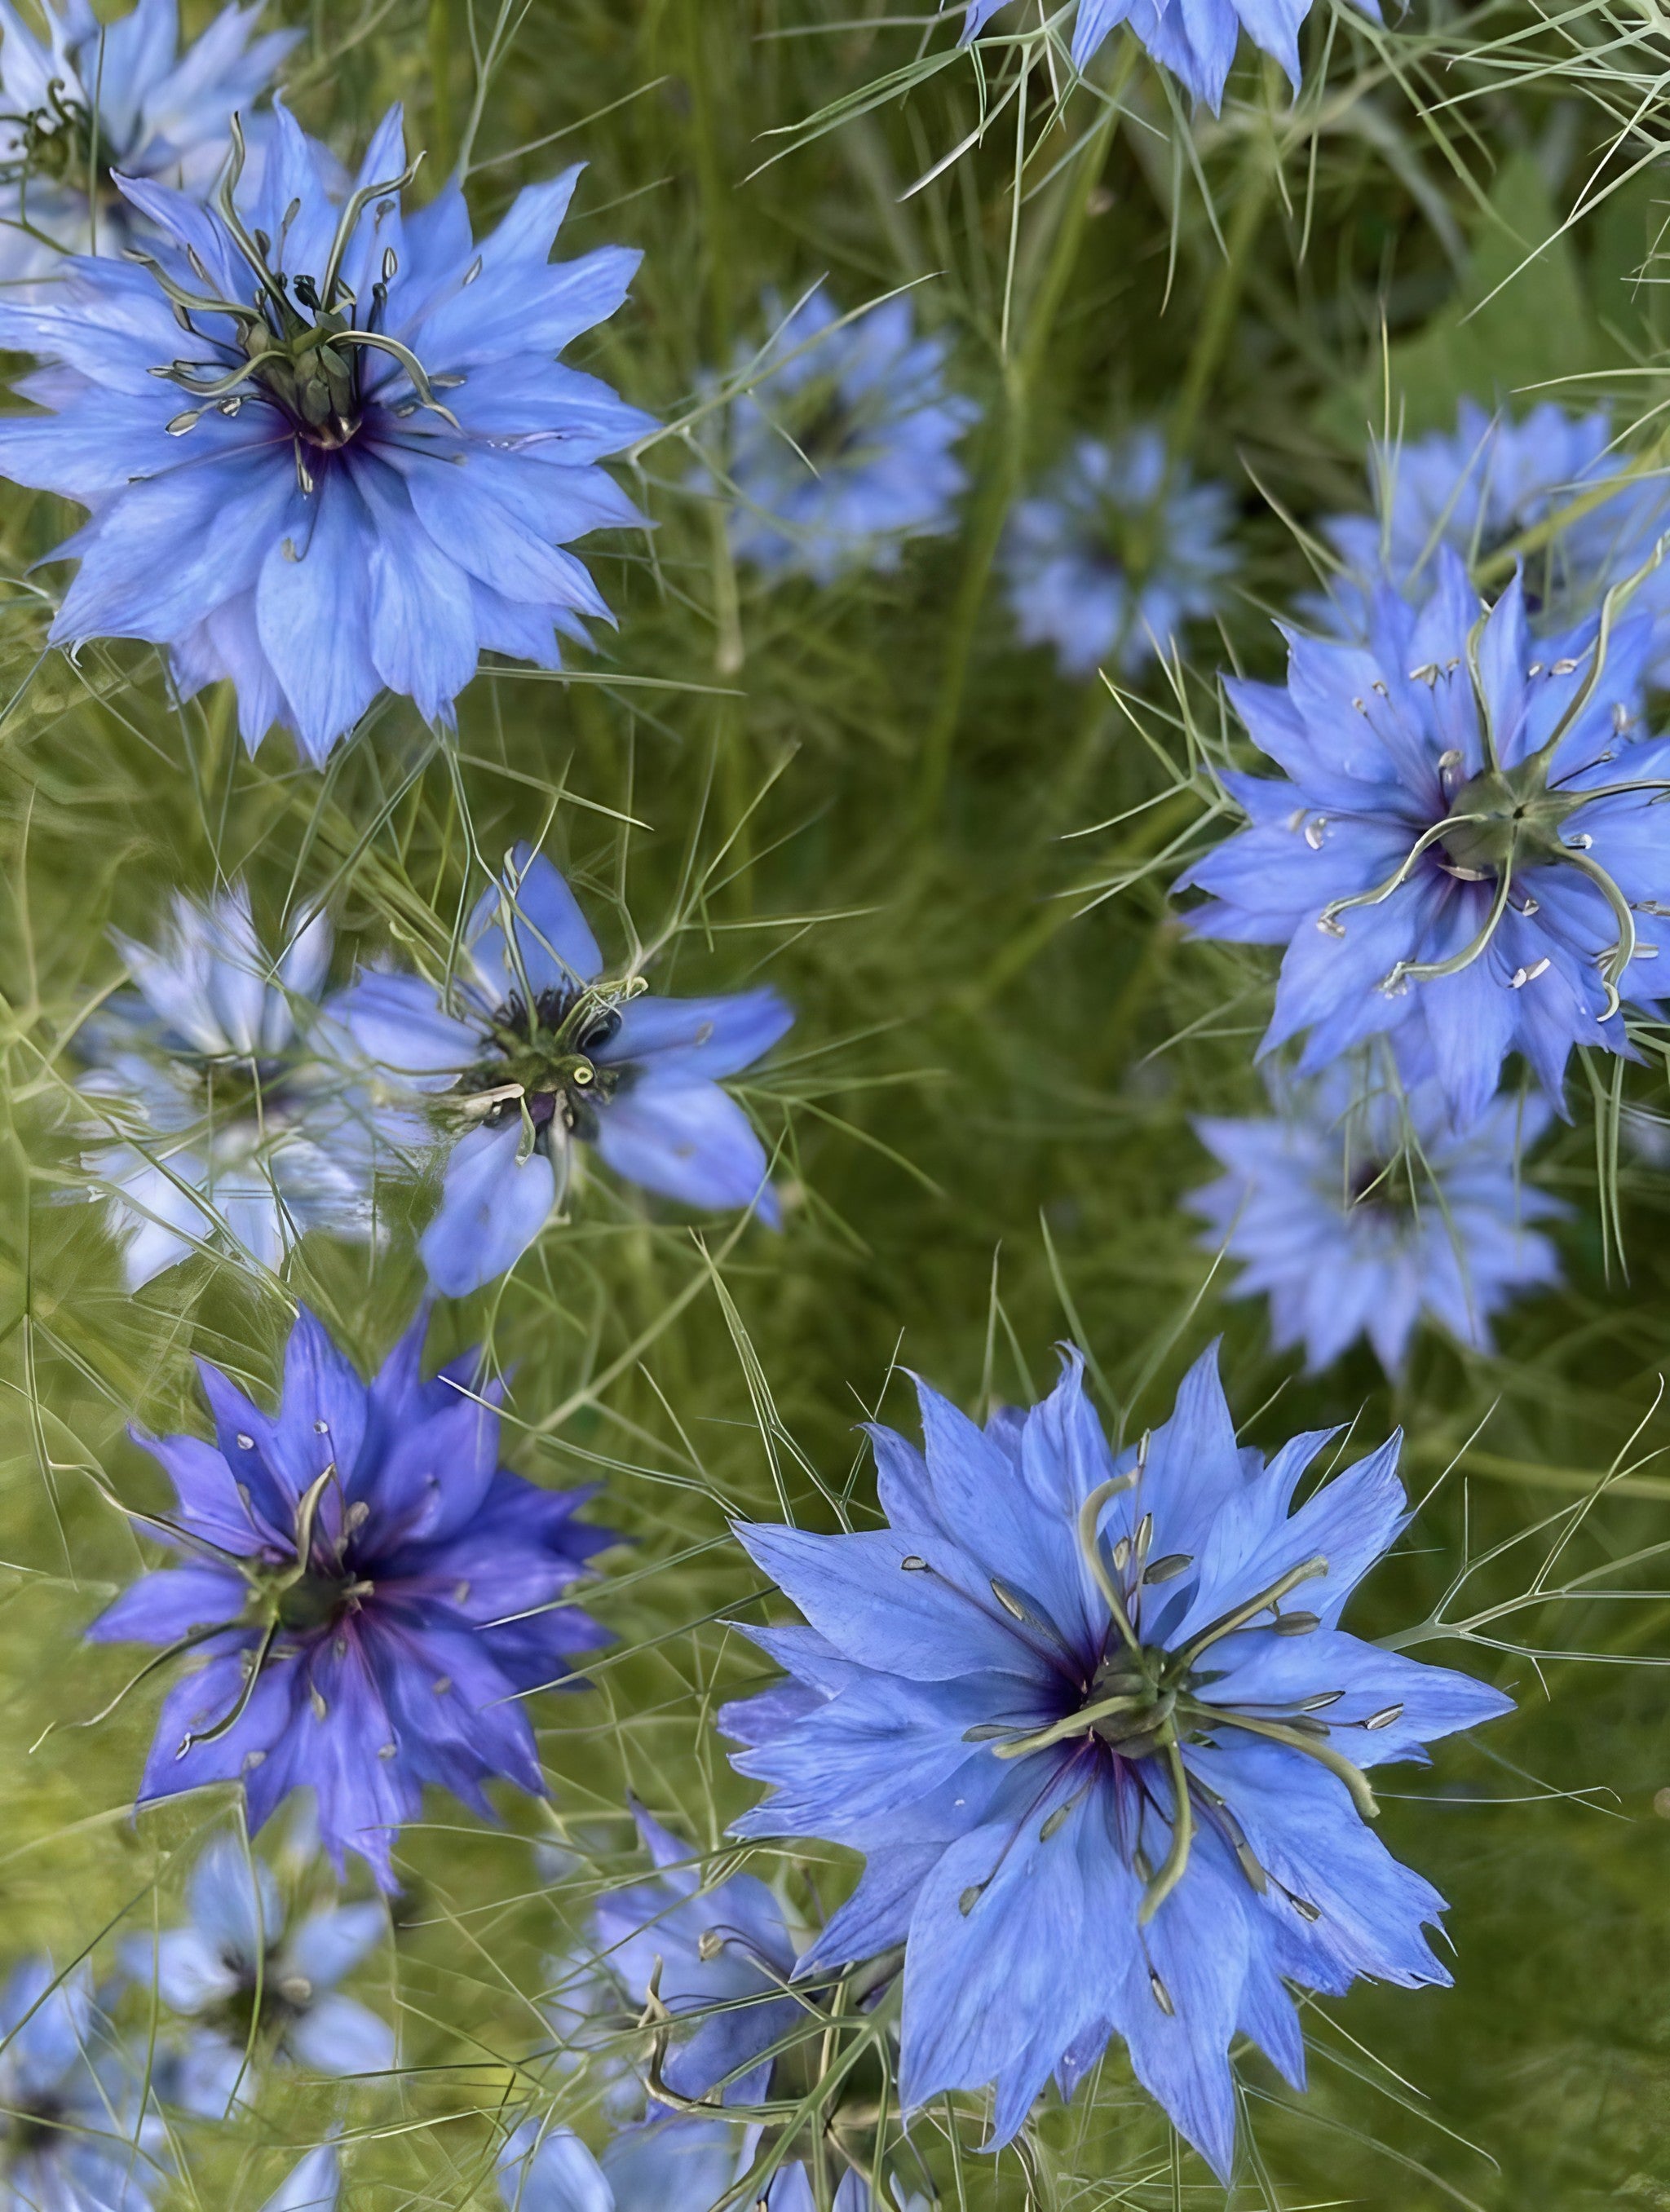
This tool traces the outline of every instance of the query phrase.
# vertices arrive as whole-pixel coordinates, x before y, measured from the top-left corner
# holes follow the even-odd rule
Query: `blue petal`
[[[508,859],[502,884],[489,887],[478,900],[465,927],[465,939],[490,1006],[496,1006],[514,993],[528,1006],[550,990],[567,997],[579,984],[594,981],[603,968],[601,951],[570,887],[548,859],[519,842]],[[513,950],[505,931],[507,920],[514,932]]]
[[[732,996],[685,1000],[642,996],[621,1007],[619,1030],[592,1054],[601,1065],[649,1060],[657,1067],[714,1079],[739,1072],[762,1057],[792,1026],[794,1012],[773,989],[765,988]]]
[[[536,1239],[556,1204],[556,1183],[550,1161],[537,1151],[518,1162],[525,1130],[519,1119],[512,1119],[497,1129],[481,1127],[467,1133],[453,1149],[446,1172],[440,1209],[420,1240],[419,1250],[434,1286],[449,1295],[462,1296],[508,1271]]]
[[[766,1182],[768,1164],[762,1145],[742,1109],[718,1085],[701,1078],[647,1073],[599,1109],[597,1152],[615,1173],[661,1194],[701,1208],[754,1207],[768,1222],[774,1218],[774,1203]]]

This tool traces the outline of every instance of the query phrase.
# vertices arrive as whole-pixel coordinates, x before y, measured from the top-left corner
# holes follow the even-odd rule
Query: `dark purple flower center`
[[[67,2148],[71,2139],[70,2108],[64,2098],[52,2091],[41,2091],[7,2112],[2,2123],[13,2160],[19,2161]]]
[[[617,1093],[630,1071],[598,1063],[593,1055],[619,1031],[621,1014],[587,988],[545,989],[530,1006],[514,993],[495,1012],[489,1024],[487,1054],[463,1079],[466,1108],[492,1127],[525,1115],[537,1146],[548,1147],[553,1128],[592,1142],[597,1137],[598,1109]]]

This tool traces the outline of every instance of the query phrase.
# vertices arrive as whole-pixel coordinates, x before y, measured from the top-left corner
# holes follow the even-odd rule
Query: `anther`
[[[964,1732],[962,1740],[970,1743],[994,1741],[1008,1737],[1014,1732],[1008,1725],[998,1723],[983,1723],[972,1726]]]
[[[1290,1901],[1296,1911],[1309,1923],[1315,1923],[1321,1917],[1321,1908],[1306,1899],[1288,1893]]]
[[[322,1723],[327,1718],[328,1708],[325,1699],[315,1686],[310,1690],[310,1701],[315,1719]]]
[[[1175,2017],[1175,2007],[1167,1986],[1157,1971],[1151,1965],[1149,1971],[1151,1990],[1158,2007],[1167,2017]]]
[[[1319,917],[1316,926],[1320,932],[1336,939],[1344,939],[1346,933],[1345,926],[1331,916],[1325,915]]]
[[[1175,1553],[1166,1555],[1147,1565],[1142,1577],[1145,1583],[1151,1585],[1163,1583],[1175,1578],[1187,1570],[1192,1564],[1192,1555]]]
[[[1578,659],[1570,658],[1564,658],[1551,664],[1550,672],[1557,676],[1569,675],[1576,671],[1579,665]]]
[[[918,1554],[908,1554],[901,1559],[900,1565],[902,1571],[909,1572],[918,1572],[929,1571],[928,1562]]]
[[[168,434],[176,437],[184,435],[194,428],[201,418],[203,410],[198,408],[184,411],[170,419],[165,427]]]
[[[1312,851],[1320,851],[1322,848],[1327,821],[1327,817],[1319,817],[1307,823],[1303,832],[1304,841]]]
[[[1542,957],[1529,969],[1522,966],[1517,969],[1510,980],[1510,988],[1517,990],[1535,981],[1549,969],[1551,963],[1549,957]]]
[[[471,284],[481,276],[483,264],[482,257],[477,254],[466,270],[462,281],[464,287]]]
[[[995,1597],[1006,1612],[1016,1620],[1024,1621],[1027,1617],[1024,1609],[1008,1590],[994,1577],[991,1577],[990,1586]]]
[[[986,1884],[982,1882],[969,1886],[961,1893],[958,1902],[959,1913],[965,1917],[969,1915],[983,1893]]]
[[[244,1432],[238,1432],[235,1438],[236,1443],[242,1449],[248,1450],[254,1449],[254,1440],[252,1437]]]
[[[434,1693],[439,1696],[446,1694],[452,1687],[452,1677],[446,1675],[441,1675],[435,1680],[432,1686]]]
[[[1311,1633],[1321,1626],[1320,1617],[1314,1613],[1300,1611],[1278,1615],[1273,1624],[1273,1632],[1279,1636],[1291,1637]]]
[[[314,1433],[319,1435],[325,1435],[329,1433],[329,1423],[322,1419],[317,1419],[313,1425]]]
[[[1041,1826],[1039,1833],[1039,1841],[1046,1843],[1052,1839],[1065,1824],[1073,1808],[1073,1801],[1058,1807],[1048,1817]]]
[[[1593,836],[1588,833],[1579,832],[1564,841],[1568,849],[1577,851],[1587,851],[1592,848],[1594,842]]]
[[[1113,1547],[1111,1554],[1112,1563],[1116,1571],[1123,1573],[1130,1562],[1132,1549],[1129,1539],[1121,1537]]]
[[[1368,1718],[1363,1724],[1368,1730],[1379,1730],[1389,1727],[1400,1717],[1404,1711],[1404,1705],[1400,1702],[1381,1710]]]
[[[1366,702],[1361,696],[1352,698],[1351,704],[1353,708],[1359,713],[1366,713]]]

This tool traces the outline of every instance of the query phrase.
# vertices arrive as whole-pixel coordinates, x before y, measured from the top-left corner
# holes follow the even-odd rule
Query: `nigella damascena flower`
[[[714,1887],[704,1887],[698,1861],[690,1848],[637,1808],[640,1835],[658,1870],[651,1880],[604,1896],[595,1908],[592,1926],[600,1962],[640,2014],[653,1996],[677,2021],[695,2022],[675,2040],[660,2076],[674,2094],[695,2100],[718,2090],[727,2102],[754,2103],[764,2098],[771,2069],[768,2051],[802,2014],[799,2001],[785,1991],[798,1955],[777,1899],[757,1877],[738,1874]]]
[[[164,2130],[144,2090],[145,2054],[121,2041],[97,1999],[85,1964],[60,1978],[47,1960],[36,1958],[15,1967],[0,1994],[0,2203],[9,2212],[148,2212],[166,2177]]]
[[[340,2155],[333,2142],[317,2146],[307,2152],[262,2209],[262,2212],[336,2212],[341,2189]]]
[[[844,321],[820,286],[788,314],[748,368],[748,389],[731,402],[725,416],[724,483],[732,496],[730,537],[734,556],[770,575],[804,574],[823,585],[859,568],[894,569],[907,539],[948,532],[966,477],[951,450],[978,416],[973,401],[948,392],[945,376],[950,340],[916,335],[913,301],[896,297]]]
[[[1277,780],[1231,773],[1224,781],[1250,821],[1181,878],[1212,895],[1188,920],[1199,934],[1286,946],[1266,1049],[1306,1032],[1301,1068],[1308,1073],[1380,1032],[1392,1033],[1406,1070],[1432,1073],[1460,1127],[1484,1114],[1509,1051],[1520,1050],[1557,1103],[1573,1045],[1627,1050],[1621,1000],[1655,1007],[1670,987],[1670,816],[1657,800],[1670,781],[1670,740],[1635,737],[1631,708],[1654,629],[1650,616],[1619,612],[1622,590],[1611,594],[1603,614],[1564,640],[1533,642],[1517,578],[1485,617],[1453,549],[1442,547],[1434,593],[1418,614],[1387,588],[1376,592],[1365,647],[1291,636],[1287,686],[1230,681],[1230,696],[1258,747],[1284,772]]]
[[[1399,1376],[1418,1322],[1428,1318],[1475,1350],[1491,1351],[1491,1317],[1521,1293],[1560,1279],[1557,1253],[1533,1225],[1567,1210],[1524,1180],[1521,1160],[1552,1119],[1546,1101],[1498,1093],[1470,1130],[1454,1133],[1437,1086],[1428,1080],[1402,1090],[1346,1060],[1306,1085],[1272,1081],[1273,1117],[1197,1120],[1196,1133],[1227,1172],[1185,1201],[1212,1226],[1206,1243],[1242,1264],[1234,1294],[1268,1296],[1272,1340],[1279,1351],[1303,1345],[1310,1371],[1324,1367],[1364,1335],[1389,1376]]]
[[[507,2139],[499,2160],[500,2189],[509,2212],[707,2212],[721,2203],[747,2203],[750,2212],[815,2212],[817,2203],[806,2167],[799,2160],[784,2160],[763,2185],[738,2194],[755,2163],[760,2131],[683,2117],[622,2130],[597,2157],[571,2130],[526,2119]],[[860,2173],[848,2166],[833,2189],[832,2212],[871,2212],[872,2194]],[[925,2197],[896,2195],[887,2197],[888,2212],[928,2212]]]
[[[555,265],[548,258],[579,171],[524,191],[478,250],[457,186],[409,216],[399,197],[410,178],[398,108],[379,127],[347,202],[336,204],[329,159],[281,107],[258,186],[241,190],[234,157],[208,209],[159,184],[123,178],[122,191],[165,237],[140,265],[76,258],[48,296],[0,307],[0,343],[50,363],[19,386],[51,412],[0,424],[0,471],[88,506],[91,519],[60,550],[81,561],[50,634],[68,647],[96,636],[138,637],[166,647],[183,694],[222,677],[235,683],[241,734],[252,748],[275,720],[294,729],[309,757],[320,761],[385,687],[412,697],[427,720],[446,721],[483,648],[556,666],[556,633],[584,638],[580,617],[609,613],[569,540],[640,518],[598,462],[650,426],[599,382],[555,361],[562,349],[619,307],[638,256],[610,247]]]
[[[568,884],[547,860],[519,843],[465,924],[463,966],[445,987],[392,971],[367,972],[331,1007],[390,1099],[398,1126],[392,1150],[410,1158],[412,1108],[426,1098],[453,1136],[438,1212],[420,1246],[432,1283],[447,1294],[464,1294],[512,1267],[564,1197],[576,1141],[592,1145],[615,1173],[648,1189],[700,1207],[755,1206],[768,1221],[776,1218],[764,1151],[745,1114],[717,1080],[750,1066],[787,1031],[793,1013],[768,988],[726,997],[680,1000],[643,994],[641,977],[604,980],[602,952]]]
[[[1495,1690],[1363,1643],[1337,1625],[1349,1593],[1405,1525],[1395,1438],[1292,1508],[1297,1484],[1331,1432],[1299,1437],[1270,1460],[1240,1448],[1210,1352],[1185,1379],[1172,1419],[1115,1460],[1084,1396],[1077,1353],[1052,1396],[1026,1414],[1001,1413],[983,1430],[920,1385],[926,1455],[886,1428],[872,1429],[886,1528],[833,1536],[762,1524],[738,1530],[749,1553],[810,1624],[750,1632],[793,1679],[723,1715],[740,1770],[774,1786],[735,1833],[827,1838],[866,1855],[861,1883],[799,1963],[802,1975],[905,1947],[900,2097],[908,2112],[942,2091],[996,2084],[994,2142],[1008,2141],[1052,2075],[1066,2094],[1118,2033],[1138,2076],[1223,2176],[1231,2165],[1236,2108],[1228,2046],[1247,2034],[1297,2086],[1303,2081],[1303,2038],[1286,1983],[1338,1993],[1363,1975],[1410,1986],[1448,1979],[1422,1933],[1442,1906],[1430,1885],[1392,1858],[1364,1823],[1376,1810],[1364,1770],[1508,1709]]]
[[[1074,67],[1083,70],[1115,27],[1124,22],[1153,59],[1168,68],[1192,95],[1218,112],[1242,29],[1255,46],[1278,62],[1297,93],[1302,73],[1297,34],[1309,12],[1310,0],[1077,0],[1071,52]],[[1005,4],[1005,0],[969,0],[960,39],[964,45],[975,37]],[[1382,19],[1376,0],[1354,0],[1376,22]]]
[[[77,1042],[91,1064],[79,1087],[101,1108],[97,1141],[84,1153],[84,1167],[110,1194],[112,1222],[123,1243],[126,1281],[134,1289],[205,1245],[240,1252],[275,1269],[300,1236],[313,1227],[361,1238],[371,1233],[374,1145],[367,1107],[322,1041],[318,998],[331,959],[331,930],[322,913],[300,921],[276,958],[264,949],[254,927],[247,888],[240,882],[206,904],[178,896],[170,940],[158,950],[118,935],[116,940],[137,989],[114,995],[83,1028]]]
[[[1594,611],[1606,589],[1649,563],[1658,538],[1670,527],[1670,497],[1661,476],[1629,477],[1625,456],[1612,452],[1610,421],[1603,410],[1575,416],[1552,402],[1539,404],[1519,422],[1463,399],[1454,429],[1373,449],[1369,471],[1376,516],[1333,516],[1324,527],[1346,568],[1307,605],[1336,630],[1363,635],[1375,586],[1384,580],[1418,605],[1436,586],[1436,549],[1448,544],[1472,569],[1570,507],[1582,507],[1547,544],[1526,551],[1522,566],[1527,617],[1540,633],[1564,628]],[[1651,675],[1662,684],[1670,663],[1670,575],[1661,568],[1644,579],[1632,604],[1656,618]],[[1594,497],[1617,480],[1610,495]]]
[[[193,1652],[193,1665],[166,1698],[138,1797],[148,1802],[210,1782],[241,1781],[253,1832],[294,1787],[314,1790],[321,1841],[340,1875],[348,1850],[366,1858],[384,1888],[395,1887],[390,1857],[399,1826],[417,1812],[424,1784],[442,1786],[488,1815],[483,1783],[500,1776],[537,1795],[544,1789],[524,1697],[567,1674],[573,1654],[604,1641],[603,1632],[564,1599],[610,1534],[574,1520],[586,1493],[542,1491],[498,1466],[497,1392],[467,1357],[425,1382],[420,1363],[428,1315],[422,1312],[367,1385],[305,1309],[289,1337],[279,1411],[270,1416],[206,1362],[200,1370],[216,1437],[138,1437],[170,1477],[178,1505],[143,1522],[189,1562],[144,1576],[91,1626],[94,1640],[143,1642]]]
[[[270,1869],[228,1837],[211,1841],[193,1869],[188,1889],[189,1922],[155,1937],[133,1937],[122,1947],[124,1968],[172,2010],[197,2024],[197,2030],[174,2070],[171,2097],[187,2109],[219,2118],[236,2102],[252,2100],[257,2063],[268,2052],[328,2075],[386,2073],[395,2063],[395,2038],[385,2022],[337,1986],[388,1934],[387,1911],[377,1902],[326,1907],[305,1914],[288,1913]]]
[[[179,50],[177,0],[142,0],[128,13],[102,23],[88,0],[40,0],[47,39],[38,39],[6,0],[0,3],[0,283],[53,274],[63,253],[118,254],[149,233],[140,214],[111,183],[111,172],[167,184],[199,198],[211,187],[228,147],[228,117],[261,96],[301,32],[281,30],[254,36],[261,6],[228,6],[184,54]]]
[[[1169,469],[1163,435],[1145,425],[1112,444],[1082,439],[1041,490],[1017,503],[1004,550],[1009,599],[1023,642],[1054,644],[1063,674],[1082,678],[1105,663],[1132,675],[1157,653],[1168,653],[1186,621],[1210,617],[1223,603],[1222,582],[1236,564],[1227,539],[1231,514],[1229,494],[1219,483],[1194,484],[1186,465]]]

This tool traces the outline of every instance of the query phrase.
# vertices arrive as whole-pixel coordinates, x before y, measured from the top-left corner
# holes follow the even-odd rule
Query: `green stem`
[[[1277,173],[1273,150],[1259,133],[1248,140],[1223,260],[1217,265],[1208,290],[1169,428],[1169,448],[1174,463],[1189,449],[1204,406],[1226,347],[1246,277],[1248,262],[1260,230]]]
[[[429,0],[427,37],[430,82],[431,108],[428,137],[431,153],[440,173],[450,173],[457,141],[452,87],[453,51],[450,0]]]

